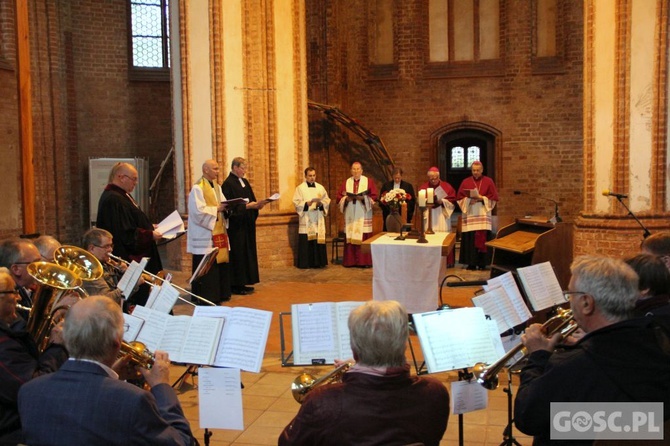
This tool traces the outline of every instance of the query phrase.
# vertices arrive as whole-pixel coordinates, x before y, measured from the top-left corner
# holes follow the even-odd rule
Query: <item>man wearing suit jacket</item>
[[[152,370],[139,369],[152,389],[148,392],[121,380],[111,367],[116,361],[124,331],[124,321],[120,307],[109,298],[102,296],[93,296],[76,303],[68,312],[63,329],[63,337],[71,358],[56,372],[30,381],[22,386],[19,393],[19,410],[26,443],[33,445],[82,445],[86,444],[143,445],[191,445],[194,441],[187,421],[174,391],[169,384],[169,359],[166,352],[157,351]]]
[[[381,199],[388,192],[394,189],[403,189],[411,198],[406,201],[407,207],[407,223],[411,223],[414,214],[416,199],[413,187],[410,183],[402,180],[403,170],[400,168],[395,168],[393,171],[391,180],[383,184],[379,195],[380,199],[379,202],[382,209],[384,226],[383,230],[386,231],[386,219],[390,212],[389,206],[384,204]]]

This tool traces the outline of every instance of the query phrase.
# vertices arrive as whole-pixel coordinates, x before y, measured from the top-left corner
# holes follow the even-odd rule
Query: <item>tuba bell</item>
[[[40,352],[46,348],[52,327],[58,322],[54,320],[56,312],[63,307],[58,305],[65,296],[81,289],[81,280],[75,273],[57,264],[42,261],[29,264],[26,271],[39,283],[33,295],[33,304],[27,322],[27,330],[32,336]]]
[[[343,374],[353,365],[351,363],[346,362],[334,369],[330,372],[322,377],[316,378],[312,375],[304,372],[294,379],[291,388],[293,397],[298,403],[302,404],[307,394],[312,390],[324,384],[331,384],[341,382]]]
[[[105,272],[101,263],[94,255],[87,251],[78,247],[69,245],[63,245],[56,250],[54,254],[54,259],[55,263],[69,270],[78,275],[78,277],[84,281],[91,281],[96,280],[102,277]]]

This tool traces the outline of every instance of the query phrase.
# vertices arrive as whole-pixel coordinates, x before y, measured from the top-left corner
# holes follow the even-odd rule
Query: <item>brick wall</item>
[[[501,196],[497,215],[504,221],[528,214],[552,215],[553,205],[549,202],[512,194],[517,189],[557,200],[564,220],[574,220],[581,209],[582,185],[582,9],[580,2],[567,2],[562,13],[567,34],[563,42],[565,56],[560,70],[539,75],[533,68],[531,53],[531,2],[516,0],[501,2],[504,60],[498,75],[481,76],[474,72],[466,77],[428,77],[425,62],[427,51],[427,1],[397,2],[397,16],[403,25],[396,28],[395,46],[398,75],[389,80],[374,77],[367,58],[367,2],[308,0],[307,8],[309,96],[311,100],[337,106],[381,137],[396,165],[402,166],[407,180],[416,184],[424,181],[426,169],[437,162],[435,131],[446,126],[471,121],[499,130],[501,141],[502,172],[495,177]],[[327,142],[324,154],[315,153],[314,148],[324,143],[312,132],[310,153],[317,156],[314,162],[330,166],[329,193],[349,174],[347,163],[357,152],[355,145],[337,149],[334,142]],[[352,135],[351,140],[361,144],[360,139]],[[322,124],[313,122],[312,127],[317,128]],[[375,178],[379,186],[384,178]]]

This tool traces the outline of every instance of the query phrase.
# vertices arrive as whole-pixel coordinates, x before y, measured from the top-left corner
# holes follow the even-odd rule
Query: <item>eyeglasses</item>
[[[138,181],[138,177],[132,177],[126,174],[122,174],[119,176],[126,177],[131,180],[131,181],[136,182]]]
[[[0,294],[6,294],[17,295],[19,294],[18,291],[14,290],[7,290],[3,291],[0,291]]]
[[[111,243],[109,244],[103,245],[99,245],[93,244],[93,246],[98,248],[107,250],[108,249],[112,249],[113,251],[114,245],[115,244]]]
[[[568,301],[574,296],[578,296],[587,295],[588,293],[577,291],[563,291],[563,295],[565,300]]]

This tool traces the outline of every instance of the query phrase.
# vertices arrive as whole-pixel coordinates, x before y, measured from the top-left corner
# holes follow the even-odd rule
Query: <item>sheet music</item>
[[[313,359],[321,359],[331,362],[340,353],[336,345],[336,331],[337,322],[333,303],[321,303],[292,305],[293,344],[294,350],[294,363],[311,364]]]
[[[199,305],[194,308],[193,317],[208,317],[223,318],[232,311],[233,308],[229,307],[221,306],[209,306]]]
[[[184,340],[192,317],[185,315],[179,316],[172,316],[167,319],[158,349],[163,350],[168,352],[170,360],[176,362],[182,362],[181,357]]]
[[[148,257],[143,257],[140,263],[133,261],[131,261],[123,275],[117,284],[117,288],[121,290],[123,294],[126,298],[130,296],[138,282],[149,259]]]
[[[518,268],[517,271],[527,295],[535,311],[539,311],[565,302],[561,287],[555,274],[550,262],[545,262],[526,267]]]
[[[341,302],[336,304],[337,318],[337,331],[339,339],[339,357],[335,359],[345,360],[353,358],[353,354],[350,343],[350,333],[348,327],[348,318],[352,310],[364,304],[364,302]]]
[[[488,287],[494,288],[497,286],[502,286],[505,290],[511,302],[520,318],[525,322],[532,317],[532,315],[523,297],[511,272],[507,272],[499,276],[487,280],[488,285],[484,287],[486,291],[489,291]]]
[[[247,371],[258,373],[261,369],[273,312],[243,307],[236,307],[226,315],[222,334],[213,363],[216,366],[234,367]]]
[[[240,371],[234,368],[198,368],[198,382],[199,420],[201,429],[208,428],[244,430]]]
[[[152,352],[156,350],[160,344],[167,321],[170,316],[139,305],[137,305],[132,314],[145,320],[145,321],[136,339],[138,341],[142,342]]]
[[[224,320],[215,318],[195,318],[191,317],[187,332],[183,342],[180,361],[189,364],[209,364],[213,363],[215,351],[220,339]]]
[[[169,313],[173,308],[176,302],[179,297],[179,291],[170,284],[172,283],[165,281],[161,287],[151,307],[147,302],[147,306],[157,311],[164,313]]]
[[[489,315],[492,319],[496,321],[498,329],[498,333],[502,333],[526,321],[519,316],[515,307],[513,306],[510,298],[503,287],[491,288],[489,292],[476,296],[471,299],[473,303],[476,307],[480,307],[484,309],[485,314]]]
[[[416,314],[413,317],[429,373],[453,370],[471,367],[478,362],[491,362],[496,360],[498,356],[496,352],[489,328],[483,309],[475,307]]]
[[[149,308],[153,309],[153,306],[156,301],[156,300],[161,289],[161,285],[153,285],[152,287],[151,285],[151,290],[149,296],[145,305],[143,305],[147,308]]]
[[[135,341],[138,334],[141,328],[144,323],[144,319],[127,313],[123,313],[124,321],[128,326],[128,330],[124,332],[123,340],[127,342]]]

